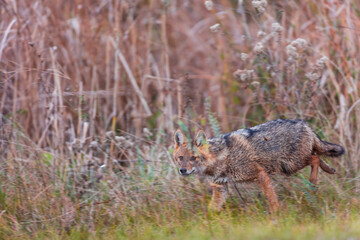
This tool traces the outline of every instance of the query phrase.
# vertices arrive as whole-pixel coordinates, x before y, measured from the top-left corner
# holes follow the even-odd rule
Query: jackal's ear
[[[175,133],[174,135],[174,139],[175,147],[179,147],[185,143],[185,137],[183,133],[182,134],[181,130],[178,129]]]
[[[204,145],[205,143],[206,145],[206,136],[204,131],[200,130],[199,130],[195,138],[194,142],[195,146],[199,147]]]

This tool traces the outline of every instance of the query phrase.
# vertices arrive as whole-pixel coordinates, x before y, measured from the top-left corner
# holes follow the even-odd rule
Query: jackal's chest
[[[208,165],[204,170],[203,172],[213,183],[218,184],[224,184],[228,182],[229,180],[228,175],[226,169],[226,165],[223,163],[219,161],[218,161],[214,164]]]

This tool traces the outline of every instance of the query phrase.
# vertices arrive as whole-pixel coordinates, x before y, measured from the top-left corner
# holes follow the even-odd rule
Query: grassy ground
[[[36,191],[37,186],[28,186],[26,190],[14,185],[5,185],[11,181],[2,179],[2,192],[1,205],[5,206],[0,219],[0,239],[158,239],[304,239],[356,239],[360,237],[359,197],[353,192],[354,182],[335,176],[327,177],[324,172],[320,176],[319,189],[315,190],[305,178],[310,174],[307,168],[295,176],[288,178],[278,178],[274,179],[280,200],[280,213],[273,215],[269,214],[265,199],[257,187],[251,184],[237,185],[242,197],[230,185],[230,195],[223,211],[219,213],[208,210],[207,205],[210,199],[208,185],[200,181],[195,177],[179,178],[174,175],[169,179],[159,175],[149,180],[149,175],[136,173],[129,174],[127,178],[121,175],[116,180],[118,185],[110,187],[109,180],[103,179],[87,189],[80,201],[70,199],[71,191],[60,192],[59,180],[50,180],[46,188],[40,188],[36,195],[30,197],[31,193]],[[17,184],[24,185],[20,177]],[[26,179],[27,184],[36,184]],[[12,193],[11,189],[19,191]],[[112,190],[114,197],[110,197]]]
[[[149,222],[140,224],[138,228],[129,227],[124,229],[116,226],[109,228],[101,229],[93,233],[86,231],[72,231],[68,237],[67,233],[63,238],[70,239],[89,239],[93,238],[116,239],[120,239],[124,238],[131,239],[358,239],[360,235],[358,216],[345,219],[340,219],[332,217],[320,219],[307,218],[302,221],[297,221],[289,214],[273,220],[266,218],[260,220],[258,215],[256,219],[245,216],[238,217],[220,216],[208,219],[194,215],[194,220],[186,221],[182,223],[170,223],[162,225],[155,225]],[[55,239],[59,236],[50,231],[49,233],[44,232],[36,237],[52,238]]]
[[[117,223],[110,223],[99,222],[94,229],[90,230],[85,226],[80,226],[71,228],[66,231],[61,230],[50,223],[46,224],[44,228],[33,233],[21,228],[15,234],[11,229],[1,226],[1,239],[30,239],[34,238],[39,239],[240,239],[354,239],[358,239],[360,236],[358,206],[348,206],[346,211],[342,212],[335,211],[324,214],[317,214],[309,212],[304,209],[300,212],[288,210],[283,210],[278,216],[270,216],[262,212],[250,211],[236,213],[237,209],[228,209],[222,213],[209,213],[199,212],[195,210],[180,218],[174,218],[170,219],[160,213],[159,219],[145,218],[137,218],[132,221],[127,221],[124,219],[119,219]]]

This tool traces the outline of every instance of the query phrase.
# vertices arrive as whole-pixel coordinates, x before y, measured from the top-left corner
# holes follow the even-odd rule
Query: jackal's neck
[[[208,139],[209,147],[209,155],[205,162],[206,162],[203,173],[208,176],[215,177],[225,171],[225,165],[224,163],[226,159],[227,159],[229,155],[229,151],[226,145],[226,141],[222,136],[216,138]]]
[[[229,153],[228,150],[227,144],[227,140],[226,135],[221,135],[220,137],[212,138],[208,140],[209,146],[209,151],[217,160],[221,160],[227,157]]]

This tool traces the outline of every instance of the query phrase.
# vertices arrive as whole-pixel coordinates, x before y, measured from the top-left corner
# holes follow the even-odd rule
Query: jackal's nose
[[[180,168],[180,170],[179,170],[181,174],[186,174],[187,170],[186,168]]]

